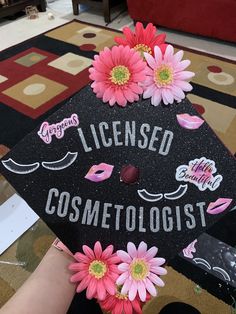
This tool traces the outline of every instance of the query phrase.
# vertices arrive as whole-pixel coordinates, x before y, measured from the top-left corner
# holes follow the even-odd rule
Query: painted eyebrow
[[[78,155],[78,153],[76,152],[67,152],[67,153],[64,157],[59,160],[57,160],[49,162],[44,161],[42,162],[42,166],[46,169],[56,171],[58,171],[66,168],[73,164],[76,159]]]
[[[39,162],[37,162],[30,164],[20,164],[16,162],[10,158],[6,160],[2,160],[2,163],[5,168],[14,173],[19,174],[28,174],[33,172],[38,169],[39,165],[40,165]]]

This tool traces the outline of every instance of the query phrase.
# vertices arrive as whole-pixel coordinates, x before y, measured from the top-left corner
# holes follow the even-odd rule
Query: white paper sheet
[[[38,215],[33,211],[21,197],[15,194],[11,197],[4,203],[0,207],[0,255],[13,243],[26,231],[39,219]]]

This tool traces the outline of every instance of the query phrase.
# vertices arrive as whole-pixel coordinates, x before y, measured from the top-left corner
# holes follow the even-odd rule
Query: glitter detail
[[[138,259],[134,259],[132,263],[130,265],[130,272],[132,279],[137,280],[142,280],[146,278],[148,274],[149,270],[148,264],[142,259],[136,258]]]
[[[197,294],[201,294],[202,292],[202,288],[198,285],[197,284],[194,288],[195,293]]]
[[[99,260],[94,260],[94,261],[90,263],[89,268],[89,274],[93,276],[97,279],[101,279],[105,275],[107,271],[107,267],[105,263]]]
[[[173,71],[171,67],[165,64],[166,65],[162,65],[155,70],[154,76],[154,80],[156,84],[156,85],[161,86],[165,86],[171,84],[173,81]]]
[[[140,53],[142,57],[143,59],[144,57],[144,52],[146,52],[152,55],[152,49],[148,46],[144,44],[136,44],[138,45],[134,46],[134,49]]]
[[[110,78],[111,82],[117,85],[124,85],[129,81],[130,77],[130,72],[128,68],[127,67],[122,65],[114,66],[110,73]]]

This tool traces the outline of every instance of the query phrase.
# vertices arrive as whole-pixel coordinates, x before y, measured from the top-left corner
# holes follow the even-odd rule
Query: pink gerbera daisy
[[[93,67],[89,69],[90,73],[90,79],[94,80],[91,86],[92,86],[94,92],[98,98],[102,98],[103,102],[109,102],[110,106],[112,106],[117,102],[119,106],[125,107],[128,101],[131,103],[138,100],[141,93],[142,95],[143,89],[139,83],[145,80],[146,76],[146,62],[144,62],[138,53],[126,46],[114,46],[112,49],[106,48],[98,55],[94,56]]]
[[[157,106],[162,100],[165,105],[172,104],[175,100],[179,102],[186,97],[184,93],[192,90],[192,86],[185,80],[192,78],[195,74],[189,71],[184,71],[190,64],[189,60],[181,60],[183,56],[183,51],[181,50],[174,54],[174,50],[172,46],[168,45],[164,54],[163,55],[159,47],[156,46],[154,49],[154,57],[149,54],[144,53],[146,60],[149,66],[147,70],[147,78],[144,84],[144,91],[143,98],[151,98],[152,105]]]
[[[103,310],[112,314],[124,314],[122,313],[129,314],[142,314],[142,305],[140,300],[138,296],[131,302],[129,299],[127,294],[121,294],[120,289],[117,289],[116,294],[112,296],[108,294],[105,300],[99,302],[100,305]],[[149,294],[148,296],[148,300],[150,298]]]
[[[123,294],[128,294],[129,300],[132,301],[135,299],[137,294],[138,294],[142,302],[145,302],[147,294],[147,290],[153,297],[157,295],[156,289],[154,285],[160,286],[164,286],[164,282],[160,279],[159,275],[164,275],[167,273],[166,269],[160,266],[165,263],[165,258],[154,258],[156,255],[158,250],[156,247],[152,247],[147,251],[147,245],[144,241],[140,243],[137,250],[133,242],[128,242],[127,249],[128,253],[122,250],[117,251],[117,254],[123,262],[118,266],[118,268],[121,274],[120,275],[116,282],[118,286],[119,285],[123,285],[121,292]]]
[[[150,23],[144,28],[142,23],[138,22],[137,21],[135,28],[135,32],[133,33],[129,27],[124,27],[123,32],[125,36],[125,38],[117,37],[115,37],[115,41],[120,45],[124,45],[124,46],[128,45],[131,48],[133,48],[140,53],[143,58],[143,53],[146,52],[150,54],[154,54],[154,48],[155,46],[159,46],[163,53],[164,51],[165,53],[166,46],[165,42],[166,34],[164,34],[156,35],[156,27],[151,23]]]
[[[78,285],[76,290],[78,293],[87,288],[86,295],[88,299],[95,297],[100,300],[104,300],[108,291],[109,295],[114,295],[116,293],[116,289],[115,282],[118,277],[119,272],[116,264],[120,262],[120,259],[115,252],[113,255],[113,246],[109,245],[103,252],[100,242],[97,241],[94,246],[94,250],[85,245],[82,247],[84,254],[77,252],[73,257],[79,262],[73,263],[69,266],[69,269],[77,272],[71,278],[71,282],[80,282]]]

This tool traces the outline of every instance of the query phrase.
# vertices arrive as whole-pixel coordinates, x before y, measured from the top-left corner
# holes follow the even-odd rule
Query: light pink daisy
[[[132,103],[133,102],[139,100],[139,95],[143,93],[143,88],[138,84],[146,79],[146,62],[141,57],[139,53],[127,46],[114,46],[112,49],[106,48],[97,55],[95,55],[93,63],[92,62],[93,67],[89,69],[90,75],[90,79],[94,81],[91,86],[92,86],[94,92],[98,98],[102,98],[103,102],[108,102],[111,107],[116,103],[121,107],[125,107],[128,102]]]
[[[119,272],[116,264],[120,262],[120,259],[115,252],[113,255],[113,246],[109,245],[103,252],[100,242],[97,241],[94,246],[94,250],[85,245],[82,247],[84,254],[77,252],[73,257],[79,262],[73,263],[69,266],[69,269],[76,272],[71,278],[71,282],[79,282],[76,290],[78,293],[86,289],[86,295],[88,299],[95,297],[100,300],[105,300],[107,293],[113,296],[116,292],[116,287],[115,283],[118,277]]]
[[[121,294],[128,294],[129,300],[133,301],[138,293],[139,296],[142,302],[146,302],[147,291],[153,296],[158,295],[155,286],[164,287],[164,282],[160,279],[159,275],[165,275],[167,272],[165,268],[159,267],[165,263],[165,258],[155,258],[158,250],[157,247],[151,247],[148,251],[146,242],[141,242],[136,250],[136,246],[130,241],[127,245],[127,252],[120,250],[117,251],[117,255],[119,256],[122,261],[123,262],[117,266],[121,274],[120,275],[116,282],[118,286],[119,285],[123,285],[121,290]]]
[[[154,57],[147,53],[143,53],[149,66],[147,69],[147,78],[144,84],[144,89],[143,98],[151,98],[151,103],[155,106],[159,105],[162,100],[165,105],[172,104],[175,100],[179,102],[186,97],[184,93],[192,90],[192,86],[185,80],[192,78],[195,74],[189,71],[184,71],[190,64],[190,60],[182,60],[183,55],[183,51],[181,50],[174,54],[174,49],[172,45],[168,45],[164,54],[163,55],[159,47],[155,45],[154,52]]]

